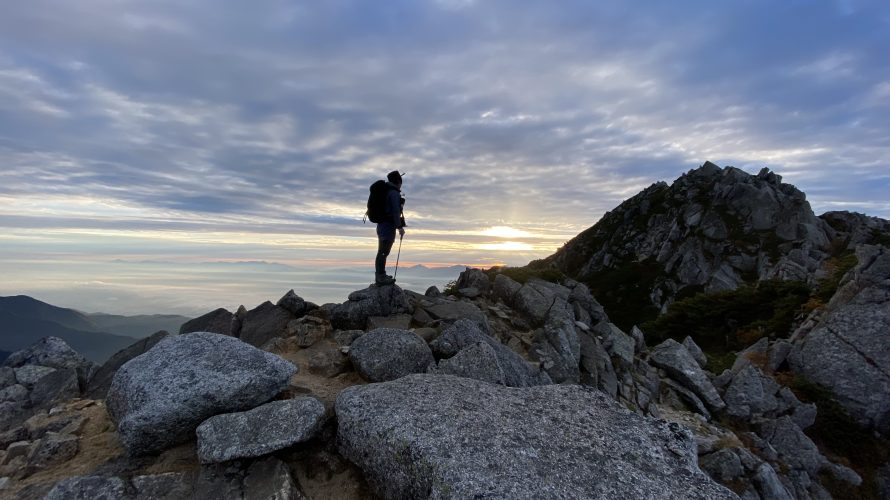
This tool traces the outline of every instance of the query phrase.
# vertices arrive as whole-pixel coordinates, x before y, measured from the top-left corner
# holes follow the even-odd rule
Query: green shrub
[[[836,292],[842,279],[847,272],[857,265],[858,260],[852,251],[846,251],[837,256],[830,258],[825,265],[828,267],[829,275],[818,283],[813,297],[826,304]]]
[[[662,266],[653,259],[642,261],[628,261],[618,262],[612,267],[594,273],[584,279],[594,296],[604,307],[611,321],[625,331],[629,331],[634,325],[640,325],[658,316],[659,310],[651,303],[650,292],[659,278],[664,276]]]
[[[456,280],[452,280],[445,285],[443,292],[444,295],[451,295],[458,296],[457,282]]]
[[[654,344],[670,338],[680,341],[688,335],[706,352],[716,357],[745,348],[761,337],[782,338],[788,336],[795,317],[810,297],[810,289],[805,283],[791,281],[772,280],[750,285],[743,285],[735,290],[700,294],[673,303],[665,314],[640,326]]]
[[[567,277],[560,271],[552,267],[536,266],[534,265],[542,261],[534,261],[527,266],[523,267],[493,267],[485,271],[489,278],[493,281],[497,274],[502,274],[524,285],[530,279],[535,278],[554,283],[559,283]]]

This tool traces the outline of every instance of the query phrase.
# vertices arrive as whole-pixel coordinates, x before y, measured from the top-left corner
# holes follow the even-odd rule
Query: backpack
[[[385,180],[379,180],[370,185],[370,193],[367,204],[367,210],[366,214],[371,222],[376,223],[386,222],[388,219],[386,211],[387,196],[392,187]]]

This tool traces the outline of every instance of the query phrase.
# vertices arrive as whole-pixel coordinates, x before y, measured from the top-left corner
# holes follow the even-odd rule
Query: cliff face
[[[660,181],[627,200],[546,260],[570,276],[589,283],[599,299],[614,283],[627,288],[631,282],[636,290],[624,289],[637,299],[645,299],[661,312],[678,297],[698,292],[734,289],[742,283],[774,278],[812,282],[820,278],[820,264],[828,257],[838,232],[832,225],[814,214],[804,194],[793,186],[781,182],[781,177],[765,169],[755,176],[733,167],[721,168],[707,161],[703,166],[684,174],[670,185]]]

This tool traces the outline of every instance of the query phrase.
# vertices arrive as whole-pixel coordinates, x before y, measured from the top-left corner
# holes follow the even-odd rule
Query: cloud
[[[758,1],[735,4],[642,2],[635,5],[546,1],[320,2],[141,2],[39,0],[8,5],[0,22],[0,224],[21,230],[224,232],[230,235],[318,235],[346,238],[374,237],[360,222],[369,183],[395,168],[405,171],[410,228],[428,240],[430,260],[460,262],[464,257],[460,233],[502,225],[546,237],[522,242],[533,250],[511,256],[541,257],[649,183],[672,179],[707,160],[755,171],[767,165],[808,193],[816,211],[843,207],[889,217],[886,196],[890,166],[890,68],[885,63],[890,10],[884,1],[853,1],[830,4]],[[499,245],[480,236],[472,245]]]

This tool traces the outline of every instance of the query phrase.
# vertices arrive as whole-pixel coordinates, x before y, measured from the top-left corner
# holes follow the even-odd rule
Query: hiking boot
[[[395,279],[389,275],[376,275],[375,280],[376,285],[390,285],[395,283]]]

